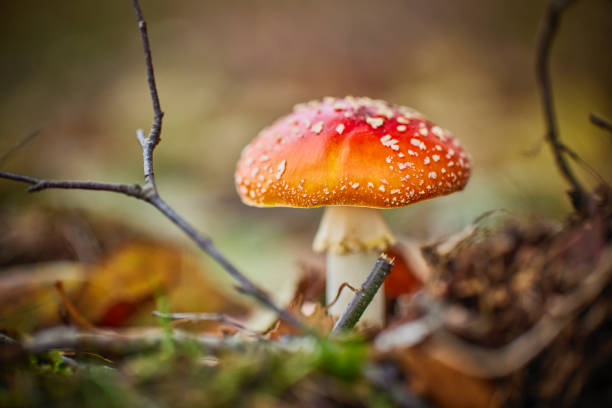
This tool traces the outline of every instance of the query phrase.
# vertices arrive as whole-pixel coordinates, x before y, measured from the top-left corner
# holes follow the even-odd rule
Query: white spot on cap
[[[249,166],[254,162],[254,159],[251,157],[250,157],[246,159],[245,162],[246,165]]]
[[[345,125],[341,123],[342,124],[340,124],[336,127],[336,131],[338,134],[342,134],[345,129]]]
[[[402,158],[405,157],[404,153],[400,152],[398,155],[398,157]]]
[[[262,162],[264,162],[270,159],[269,155],[263,154],[259,157],[259,161]]]
[[[401,132],[406,131],[407,127],[404,125],[399,125],[396,127],[397,131]]]
[[[424,164],[429,164],[430,162],[430,158],[427,156],[424,160]]]
[[[426,127],[422,127],[419,131],[419,133],[423,135],[423,136],[427,136],[429,132],[427,128]]]
[[[318,134],[322,131],[323,127],[323,121],[320,121],[314,124],[313,124],[310,130],[315,133]]]
[[[373,117],[367,117],[366,120],[367,123],[375,129],[383,125],[384,121],[384,119],[383,118]]]
[[[433,134],[437,136],[437,137],[441,137],[443,136],[443,132],[441,128],[438,126],[433,126],[431,130]]]
[[[392,163],[391,162],[393,158],[392,156],[387,156],[386,158],[386,162],[388,163]]]
[[[432,179],[436,179],[437,177],[437,173],[432,171],[433,172],[429,172],[428,175],[428,177]]]
[[[368,182],[368,187],[373,188],[374,188],[374,184],[372,182]]]
[[[286,160],[284,160],[280,162],[280,163],[277,167],[277,173],[275,174],[275,178],[279,181],[284,172],[286,168]]]
[[[440,156],[436,154],[435,154],[431,156],[433,157],[431,158],[435,161],[433,162],[438,162],[440,160]]]
[[[403,163],[398,163],[398,166],[400,170],[402,170],[408,167],[413,167],[414,165],[414,164],[410,162],[407,162]]]
[[[381,192],[385,192],[385,187],[384,185],[380,185],[379,188],[379,189]]]
[[[398,123],[407,124],[409,123],[407,119],[401,116],[396,119]]]
[[[383,145],[387,147],[391,147],[394,150],[399,150],[399,146],[397,146],[398,141],[397,139],[393,139],[392,140],[391,135],[387,134],[388,135],[382,136],[380,140]]]
[[[257,174],[259,170],[256,166],[255,168],[252,169],[251,173],[251,177],[255,177]]]
[[[355,182],[357,183],[354,183],[350,186],[354,189],[355,189],[359,187],[359,183]]]

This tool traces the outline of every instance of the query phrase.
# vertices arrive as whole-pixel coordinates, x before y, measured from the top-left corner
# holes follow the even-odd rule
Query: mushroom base
[[[345,281],[358,290],[372,269],[374,265],[379,253],[375,251],[364,252],[345,254],[337,254],[329,252],[327,256],[326,297],[328,303],[332,301],[336,296],[339,288]],[[360,324],[371,326],[379,327],[383,325],[385,316],[385,310],[384,287],[381,287],[365,311],[360,320]],[[355,294],[349,289],[345,288],[336,302],[329,310],[330,315],[338,317],[345,311]]]
[[[329,253],[342,254],[369,251],[382,251],[395,242],[394,238],[378,209],[363,207],[337,206],[331,206],[326,208],[320,225],[313,242],[313,249],[318,252],[328,251]]]

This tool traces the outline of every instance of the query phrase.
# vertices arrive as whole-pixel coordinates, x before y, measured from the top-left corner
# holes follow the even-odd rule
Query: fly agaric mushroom
[[[463,189],[470,175],[470,163],[466,152],[447,131],[429,121],[412,109],[362,97],[349,97],[340,99],[332,98],[297,105],[292,112],[265,129],[244,149],[237,165],[235,176],[236,187],[243,202],[248,205],[262,207],[274,206],[307,208],[327,206],[313,243],[314,251],[327,251],[327,301],[333,299],[343,281],[359,288],[372,268],[379,253],[393,243],[394,239],[378,209],[399,207]],[[384,293],[379,291],[361,318],[370,325],[382,325],[384,318]],[[330,310],[331,315],[339,315],[344,311],[353,295],[344,292]]]

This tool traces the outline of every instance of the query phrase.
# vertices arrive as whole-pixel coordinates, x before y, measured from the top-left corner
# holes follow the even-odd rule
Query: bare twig
[[[236,336],[221,337],[210,334],[195,334],[176,329],[169,334],[159,327],[151,328],[128,328],[118,329],[113,333],[94,332],[65,326],[58,326],[40,331],[28,337],[21,343],[24,349],[34,353],[56,349],[61,349],[79,352],[86,351],[91,353],[124,355],[157,349],[164,340],[170,335],[173,341],[177,343],[189,343],[196,344],[206,351],[211,352],[234,349],[243,350],[250,345],[260,345],[269,343],[252,337]],[[273,342],[274,350],[306,350],[313,349],[317,341],[311,337],[297,337],[280,342]]]
[[[114,192],[145,200],[145,196],[140,185],[130,185],[110,183],[105,183],[89,181],[70,181],[48,180],[2,171],[0,171],[0,178],[16,181],[33,185],[28,188],[28,192],[36,192],[48,189],[69,189],[88,190]]]
[[[389,258],[383,253],[377,260],[372,270],[361,287],[357,292],[347,308],[340,317],[333,327],[332,333],[335,334],[354,327],[365,310],[390,272],[393,265],[393,260]]]
[[[4,343],[5,344],[16,344],[20,343],[16,340],[0,332],[0,344]]]
[[[590,121],[595,125],[611,133],[612,133],[612,122],[609,121],[594,113],[590,113]]]
[[[235,328],[250,335],[264,338],[258,332],[248,328],[241,323],[234,319],[221,313],[165,313],[154,310],[153,315],[157,317],[174,320],[199,321],[212,321],[222,323]]]
[[[575,209],[584,215],[589,214],[590,198],[572,171],[563,154],[560,141],[554,106],[552,86],[549,67],[550,63],[550,54],[562,14],[575,0],[549,0],[545,15],[541,24],[536,57],[536,68],[538,83],[540,89],[547,131],[546,138],[550,145],[557,165],[562,175],[571,186],[570,195]]]
[[[305,332],[314,333],[290,313],[276,305],[268,294],[252,282],[224,257],[212,242],[210,238],[203,235],[194,228],[161,198],[156,187],[153,168],[153,153],[161,137],[163,113],[161,109],[155,79],[147,27],[137,0],[133,0],[133,4],[137,18],[144,48],[147,77],[154,113],[154,120],[148,138],[141,131],[137,132],[138,139],[141,145],[143,153],[144,173],[145,182],[143,186],[137,185],[114,184],[85,181],[65,181],[47,180],[6,172],[0,172],[0,177],[32,185],[27,191],[34,192],[49,189],[74,189],[104,191],[119,193],[140,199],[152,205],[184,232],[205,252],[224,268],[226,272],[239,282],[239,291],[254,298],[264,305],[278,314],[283,320]]]
[[[138,140],[140,141],[143,151],[143,157],[145,181],[150,185],[152,189],[156,192],[153,165],[153,153],[155,148],[161,139],[162,121],[164,113],[161,109],[155,78],[152,60],[151,49],[147,29],[147,24],[143,17],[141,9],[138,0],[132,0],[133,6],[135,10],[141,35],[145,58],[147,77],[153,108],[154,116],[154,120],[148,137],[145,138],[139,135]]]
[[[63,351],[62,355],[75,357],[78,354],[86,355],[102,361],[106,363],[111,365],[115,364],[113,360],[107,358],[100,355],[100,354],[84,351],[80,351],[76,352],[72,351]]]
[[[40,133],[39,129],[28,134],[23,138],[17,141],[17,143],[7,150],[7,151],[0,155],[0,166],[4,164],[9,157],[28,143],[36,138]]]
[[[587,162],[579,155],[574,151],[564,144],[560,144],[560,149],[566,153],[569,157],[579,165],[583,167],[583,169],[589,173],[593,178],[597,179],[600,183],[604,185],[608,185],[607,181]]]

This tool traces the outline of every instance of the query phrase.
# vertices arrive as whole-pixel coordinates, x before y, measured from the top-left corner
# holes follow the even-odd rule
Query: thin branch
[[[198,321],[212,321],[225,324],[253,336],[262,337],[258,332],[248,328],[238,321],[222,313],[165,313],[154,310],[153,315],[161,318],[175,320]]]
[[[612,133],[612,122],[609,121],[594,113],[590,113],[590,121],[595,125],[611,133]]]
[[[347,308],[340,317],[333,327],[332,334],[336,334],[354,327],[365,310],[390,272],[393,265],[393,260],[389,258],[383,253],[377,260],[372,270],[360,288],[357,292]]]
[[[150,44],[148,36],[147,25],[142,13],[138,0],[133,0],[132,3],[135,10],[141,35],[145,58],[147,79],[153,107],[154,119],[149,135],[146,139],[142,137],[138,137],[143,150],[143,157],[145,180],[151,187],[156,192],[153,164],[153,153],[155,148],[161,139],[162,121],[164,113],[161,109],[155,78]]]
[[[557,165],[562,175],[571,186],[570,194],[575,209],[584,215],[588,214],[590,201],[588,195],[572,171],[563,154],[560,144],[559,132],[557,124],[553,98],[552,84],[550,74],[550,55],[553,43],[556,36],[562,14],[575,0],[550,0],[541,24],[536,57],[536,70],[539,88],[541,93],[544,115],[546,123],[546,138],[550,145]]]
[[[4,343],[5,344],[18,344],[20,343],[16,340],[10,337],[5,334],[0,332],[0,344]]]
[[[564,151],[567,155],[585,170],[594,178],[598,180],[602,185],[608,185],[607,181],[603,177],[586,161],[579,155],[565,144],[561,144],[560,149]]]
[[[226,272],[239,282],[238,290],[243,293],[254,298],[264,305],[278,314],[281,319],[306,333],[313,335],[313,331],[302,323],[290,313],[276,305],[268,294],[252,282],[231,263],[222,254],[214,245],[209,237],[203,235],[194,228],[160,197],[156,188],[153,170],[153,152],[161,138],[163,112],[161,110],[155,79],[151,53],[146,24],[137,0],[133,0],[133,4],[136,14],[142,39],[145,56],[148,83],[152,101],[154,114],[154,120],[148,137],[144,137],[143,131],[138,131],[137,135],[143,151],[144,174],[145,182],[144,186],[136,185],[114,184],[85,181],[63,181],[47,180],[6,172],[0,171],[0,177],[32,185],[27,191],[34,192],[49,189],[74,189],[104,191],[119,193],[140,199],[147,202],[153,206],[184,232],[205,252],[221,265]]]
[[[10,148],[4,153],[0,157],[0,166],[4,164],[12,155],[24,146],[36,138],[40,134],[40,130],[35,130],[27,135]]]
[[[107,354],[125,355],[159,348],[161,343],[170,336],[174,342],[183,344],[188,343],[195,343],[207,352],[212,353],[221,350],[243,350],[250,345],[257,347],[270,343],[275,350],[295,350],[298,345],[303,350],[315,347],[316,343],[299,338],[289,339],[282,342],[270,342],[252,338],[226,337],[206,333],[198,334],[190,333],[176,328],[169,334],[159,327],[143,328],[121,328],[112,333],[94,332],[67,326],[56,326],[35,333],[20,342],[25,350],[35,353],[56,349],[61,349],[79,352],[84,351],[100,354]]]
[[[313,333],[307,327],[300,322],[290,313],[276,306],[268,294],[253,283],[244,275],[230,262],[221,253],[214,245],[210,238],[203,236],[188,223],[165,202],[157,193],[154,193],[146,200],[155,207],[191,238],[198,246],[224,268],[226,272],[239,282],[238,290],[242,293],[249,295],[275,312],[284,320],[293,326],[299,328],[308,333]]]
[[[0,178],[31,184],[31,187],[28,188],[28,192],[37,192],[49,189],[71,189],[101,191],[114,192],[141,199],[145,199],[142,189],[139,185],[131,185],[111,183],[105,183],[90,181],[69,181],[49,180],[32,177],[4,171],[0,171]]]

